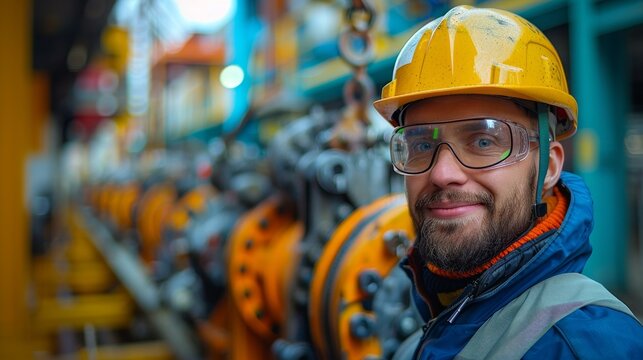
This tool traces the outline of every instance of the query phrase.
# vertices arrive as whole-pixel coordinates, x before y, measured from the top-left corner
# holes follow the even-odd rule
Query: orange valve
[[[237,224],[230,240],[228,277],[231,296],[240,316],[249,328],[269,345],[280,333],[285,320],[285,313],[289,281],[294,270],[294,266],[297,262],[298,246],[303,234],[303,225],[295,220],[294,206],[281,195],[274,195],[247,213]],[[244,340],[234,338],[232,346],[243,346]],[[269,346],[264,350],[269,353]]]
[[[140,203],[137,207],[137,227],[140,239],[141,255],[144,261],[149,264],[153,261],[157,250],[161,242],[161,236],[162,228],[173,205],[177,196],[174,186],[168,183],[153,185],[143,196]]]
[[[106,216],[107,224],[114,229],[118,229],[118,221],[117,217],[119,205],[121,200],[124,193],[125,185],[121,184],[114,184],[111,196],[107,199],[107,207]]]
[[[195,215],[202,213],[206,209],[207,201],[215,196],[216,192],[212,186],[208,184],[204,184],[194,188],[181,197],[177,204],[173,208],[168,216],[169,224],[169,228],[175,231],[184,231],[187,227],[191,218]]]
[[[125,231],[131,229],[133,225],[132,218],[132,213],[136,202],[139,198],[141,194],[141,189],[139,184],[135,182],[131,182],[124,185],[123,186],[115,217],[117,226],[120,231]]]
[[[189,191],[173,206],[168,215],[167,222],[163,234],[163,246],[167,248],[169,256],[173,257],[172,261],[179,269],[183,269],[187,267],[189,261],[187,257],[189,246],[185,234],[193,219],[205,211],[207,206],[207,202],[215,198],[216,192],[212,186],[208,184],[202,184]]]
[[[103,218],[107,215],[108,205],[110,198],[113,194],[114,185],[111,183],[106,183],[101,186],[101,189],[98,200],[98,211],[99,215]]]
[[[413,332],[419,324],[410,310],[410,300],[407,295],[410,283],[400,286],[407,280],[397,267],[400,256],[404,254],[414,236],[414,230],[403,195],[392,195],[380,199],[355,211],[338,227],[325,248],[315,268],[310,297],[309,313],[312,338],[316,349],[321,358],[361,359],[371,357],[389,357],[399,342],[392,343],[389,339],[405,338]]]

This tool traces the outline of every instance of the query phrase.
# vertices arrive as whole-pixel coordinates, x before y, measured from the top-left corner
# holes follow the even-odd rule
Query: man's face
[[[487,170],[470,169],[461,165],[447,146],[440,146],[433,167],[420,175],[405,177],[407,197],[411,214],[416,227],[418,237],[415,245],[423,261],[436,265],[444,270],[460,272],[471,270],[487,262],[516,240],[530,225],[531,205],[535,199],[536,158],[532,153],[523,161],[508,166]],[[407,125],[486,117],[516,122],[528,128],[533,127],[526,111],[509,100],[484,96],[457,95],[426,100],[413,104],[405,112],[403,124]]]

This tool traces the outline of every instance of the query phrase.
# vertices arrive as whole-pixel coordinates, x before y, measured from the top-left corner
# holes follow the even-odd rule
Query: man
[[[562,63],[549,40],[534,26],[524,19],[509,12],[463,6],[452,9],[444,16],[429,23],[412,36],[398,55],[392,81],[383,88],[382,98],[373,105],[395,128],[391,141],[391,158],[396,171],[404,175],[409,209],[417,230],[417,241],[402,265],[413,280],[416,304],[426,322],[414,358],[431,359],[454,358],[525,358],[529,359],[578,358],[643,358],[643,327],[625,306],[599,284],[579,274],[592,250],[588,240],[592,225],[592,202],[587,189],[579,177],[562,171],[565,151],[558,141],[573,135],[577,126],[577,103],[568,91]]]

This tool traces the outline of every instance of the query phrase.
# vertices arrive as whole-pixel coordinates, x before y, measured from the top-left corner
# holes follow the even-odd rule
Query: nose
[[[451,147],[447,144],[442,144],[438,147],[433,166],[429,171],[429,180],[436,186],[440,188],[445,188],[454,185],[460,185],[465,183],[467,179],[467,176],[462,165],[456,157]]]

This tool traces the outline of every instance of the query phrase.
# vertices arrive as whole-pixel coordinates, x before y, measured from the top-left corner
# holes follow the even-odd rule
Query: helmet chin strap
[[[533,221],[546,215],[547,211],[547,204],[542,201],[542,196],[545,178],[547,173],[549,161],[549,146],[550,142],[549,131],[549,114],[548,105],[540,103],[537,104],[538,116],[539,148],[539,164],[537,185],[535,202],[532,206],[532,215]]]

